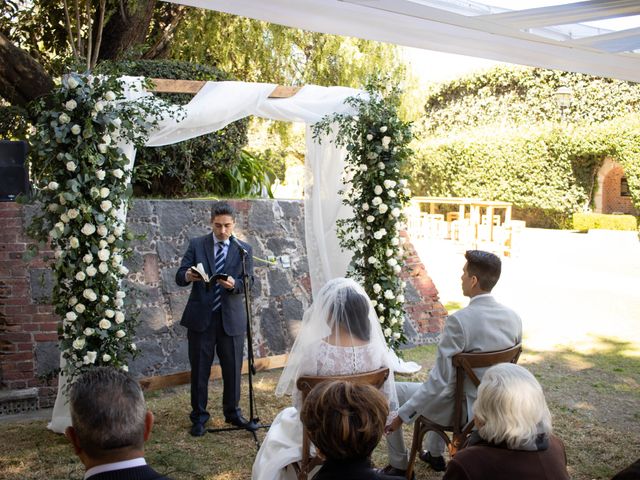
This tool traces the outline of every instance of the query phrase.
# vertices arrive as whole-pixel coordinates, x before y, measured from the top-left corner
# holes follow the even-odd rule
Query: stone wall
[[[127,263],[130,273],[127,279],[129,308],[138,312],[137,344],[142,353],[131,364],[132,371],[142,376],[162,375],[188,370],[186,329],[178,325],[190,290],[175,285],[174,276],[191,237],[209,233],[210,201],[135,200],[128,215],[128,226],[142,238],[133,243],[134,253]],[[58,321],[48,303],[51,291],[51,276],[41,257],[26,263],[22,257],[29,243],[24,234],[25,209],[14,203],[0,203],[1,234],[0,265],[0,401],[9,393],[31,388],[42,406],[50,405],[55,393],[55,377],[48,382],[45,376],[58,366],[57,333]],[[254,262],[255,284],[252,292],[253,344],[257,358],[287,352],[293,340],[304,311],[311,302],[311,291],[304,237],[303,204],[299,201],[269,200],[230,200],[238,212],[236,235],[254,246],[254,256],[265,260],[275,257],[275,265],[258,260]],[[436,341],[447,313],[438,301],[437,291],[411,244],[407,243],[408,267],[403,274],[407,282],[405,327],[412,345]]]

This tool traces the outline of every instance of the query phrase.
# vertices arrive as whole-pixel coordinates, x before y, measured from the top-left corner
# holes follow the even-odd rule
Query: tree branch
[[[75,41],[71,27],[69,12],[68,7],[67,0],[63,0],[66,28],[68,34],[70,46],[71,46],[74,58],[78,61],[79,57],[78,52],[76,48]]]
[[[158,39],[154,44],[143,56],[144,59],[155,59],[162,55],[173,36],[174,31],[178,26],[187,11],[186,7],[182,6],[178,6],[177,10],[169,23],[165,27],[162,33]]]
[[[100,0],[99,11],[99,16],[98,25],[96,31],[96,42],[95,47],[91,61],[91,68],[95,67],[97,63],[98,58],[102,39],[102,34],[104,26],[104,21],[106,6],[106,0]]]

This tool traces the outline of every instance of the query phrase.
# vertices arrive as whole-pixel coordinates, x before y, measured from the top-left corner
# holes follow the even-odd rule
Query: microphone
[[[235,236],[231,235],[229,238],[230,242],[236,245],[243,255],[247,255],[249,253],[248,252],[239,242]]]

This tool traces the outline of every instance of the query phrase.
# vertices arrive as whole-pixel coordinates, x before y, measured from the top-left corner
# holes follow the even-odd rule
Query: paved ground
[[[596,231],[585,234],[558,230],[524,229],[517,252],[513,258],[503,258],[503,276],[493,292],[499,301],[514,308],[522,316],[527,349],[548,350],[557,345],[570,345],[577,349],[586,350],[595,347],[605,339],[630,343],[630,347],[640,353],[640,244],[633,232]],[[460,275],[464,264],[463,249],[449,241],[421,240],[414,243],[416,248],[439,291],[442,303],[457,302],[464,306],[469,302],[460,292]]]

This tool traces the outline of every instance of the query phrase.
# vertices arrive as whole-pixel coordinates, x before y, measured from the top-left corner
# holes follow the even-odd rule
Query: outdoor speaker
[[[15,201],[16,195],[21,194],[29,195],[29,181],[25,163],[28,147],[26,142],[22,141],[12,141],[2,140],[0,143],[0,201]]]

